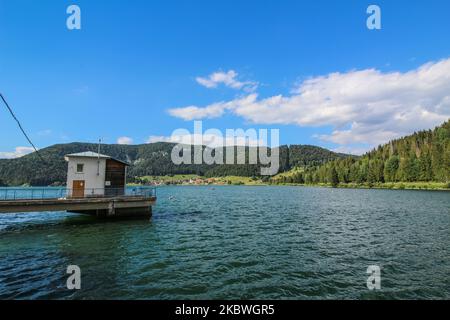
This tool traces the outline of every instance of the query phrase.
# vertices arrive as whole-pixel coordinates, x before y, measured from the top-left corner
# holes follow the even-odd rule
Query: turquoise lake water
[[[450,299],[450,192],[391,190],[366,190],[263,186],[185,187],[158,187],[158,201],[151,220],[100,221],[93,217],[60,212],[0,215],[0,298],[5,299],[415,299]],[[81,269],[81,290],[71,291],[66,288],[67,265],[78,265]],[[371,291],[367,288],[367,267],[376,264],[381,267],[381,290]]]

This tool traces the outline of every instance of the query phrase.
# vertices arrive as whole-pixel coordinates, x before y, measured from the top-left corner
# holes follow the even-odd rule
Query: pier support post
[[[115,214],[115,206],[114,201],[111,201],[109,204],[108,212],[108,216],[114,216]]]

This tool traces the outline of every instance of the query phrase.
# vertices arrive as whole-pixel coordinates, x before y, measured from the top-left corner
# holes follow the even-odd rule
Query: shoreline
[[[334,187],[330,184],[322,183],[305,184],[295,183],[269,183],[258,180],[249,181],[249,177],[243,177],[243,180],[231,183],[224,183],[223,181],[217,182],[201,183],[197,184],[189,183],[177,183],[173,182],[169,183],[151,184],[129,183],[128,182],[127,187],[153,187],[176,186],[262,186],[274,186],[287,187],[291,186],[308,187],[320,188],[339,189],[373,189],[396,190],[407,190],[430,191],[445,191],[449,192],[450,190],[446,183],[436,182],[406,182],[384,183],[376,183],[371,186],[367,184],[357,184],[353,183],[343,184],[341,183]],[[65,186],[35,186],[24,185],[20,186],[2,186],[1,188],[61,188]]]
[[[309,184],[287,183],[267,183],[260,181],[253,181],[250,183],[244,183],[246,182],[229,184],[223,183],[194,184],[184,183],[172,183],[157,185],[154,187],[163,186],[295,186],[308,187],[338,189],[373,189],[396,190],[407,190],[430,191],[450,191],[450,188],[446,187],[446,183],[432,182],[406,182],[384,183],[376,183],[371,186],[367,184],[356,184],[352,183],[346,184],[340,184],[334,187],[330,184],[326,184],[322,183],[318,184]],[[129,186],[145,186],[145,184],[129,184]]]
[[[318,188],[341,189],[365,189],[388,190],[405,190],[428,191],[445,191],[449,192],[450,188],[442,187],[415,187],[406,185],[403,187],[396,186],[378,185],[370,186],[366,185],[350,184],[340,184],[334,188],[331,184],[290,184],[284,183],[286,184],[269,184],[275,186],[294,186],[313,187]]]

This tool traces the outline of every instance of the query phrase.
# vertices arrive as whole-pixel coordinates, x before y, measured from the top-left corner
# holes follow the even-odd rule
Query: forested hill
[[[358,159],[353,158],[341,159],[329,162],[324,165],[306,168],[304,172],[297,173],[284,182],[303,183],[328,183],[334,185],[341,183],[371,184],[393,182],[439,182],[450,183],[450,120],[441,125],[433,130],[421,131],[400,139],[394,140],[377,148]]]
[[[171,151],[175,144],[167,143],[154,143],[139,145],[101,145],[101,152],[115,158],[129,162],[131,166],[128,171],[128,181],[134,181],[135,177],[154,175],[193,174],[204,176],[225,176],[229,175],[244,176],[258,176],[260,172],[260,165],[184,165],[174,165],[171,160]],[[0,185],[18,186],[26,184],[34,186],[43,186],[55,184],[65,184],[66,178],[67,164],[64,159],[64,155],[86,151],[97,151],[98,145],[85,143],[72,143],[68,144],[60,144],[42,149],[39,152],[44,159],[45,163],[34,153],[15,159],[0,159]],[[317,165],[336,159],[349,157],[348,155],[335,153],[319,147],[298,145],[280,147],[280,172],[287,171],[296,166]]]

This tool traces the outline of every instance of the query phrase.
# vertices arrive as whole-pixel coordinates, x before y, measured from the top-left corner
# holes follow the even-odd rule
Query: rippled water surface
[[[0,215],[0,298],[39,299],[244,299],[409,299],[450,298],[450,193],[444,192],[334,189],[294,187],[227,187],[162,187],[158,189],[158,203],[151,221],[138,220],[106,222],[87,216],[63,213],[44,213]],[[74,292],[66,289],[67,265],[79,265],[82,272],[82,289]],[[366,270],[369,265],[380,265],[382,276],[380,291],[369,291],[366,285],[367,277]]]

